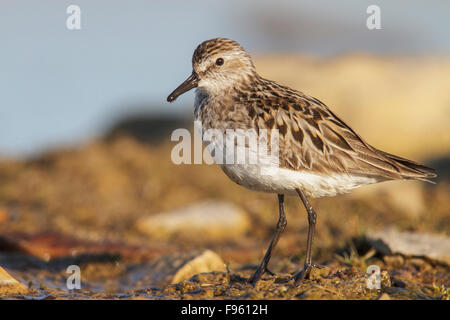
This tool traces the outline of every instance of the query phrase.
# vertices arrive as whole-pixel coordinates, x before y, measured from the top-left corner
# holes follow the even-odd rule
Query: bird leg
[[[279,210],[279,218],[274,235],[267,250],[263,259],[258,268],[253,275],[248,281],[255,286],[265,272],[273,276],[275,274],[268,269],[268,264],[272,254],[272,252],[276,245],[279,239],[287,224],[287,220],[285,215],[284,204],[284,194],[278,194]]]
[[[309,222],[308,231],[306,254],[304,269],[298,273],[294,277],[295,281],[295,285],[304,280],[308,278],[313,267],[312,260],[312,245],[315,229],[317,215],[309,202],[302,191],[298,189],[296,190],[304,205],[308,214],[308,224]]]

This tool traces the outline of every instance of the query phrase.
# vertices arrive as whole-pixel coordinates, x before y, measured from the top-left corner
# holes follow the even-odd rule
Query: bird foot
[[[293,276],[294,281],[294,285],[298,285],[298,284],[306,279],[309,279],[310,274],[313,268],[317,268],[321,269],[322,267],[323,266],[310,264],[311,265],[305,265],[304,269]]]
[[[249,278],[248,282],[252,284],[254,286],[256,286],[257,283],[261,278],[263,274],[267,274],[271,276],[272,277],[276,276],[276,274],[266,267],[262,267],[260,266],[253,275]]]
[[[273,277],[274,276],[276,276],[276,274],[266,267],[264,273],[268,274]]]

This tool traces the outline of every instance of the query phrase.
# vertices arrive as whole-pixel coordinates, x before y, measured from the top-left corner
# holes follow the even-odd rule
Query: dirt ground
[[[175,165],[169,160],[172,144],[148,145],[129,136],[120,135],[104,141],[96,141],[72,150],[58,151],[27,160],[4,159],[0,161],[0,265],[31,289],[27,294],[14,297],[21,299],[293,299],[450,299],[450,269],[448,265],[425,258],[396,254],[385,256],[374,250],[365,240],[367,230],[393,226],[402,230],[450,235],[450,184],[443,178],[435,185],[420,183],[418,189],[424,202],[413,214],[396,202],[390,201],[380,189],[356,196],[348,195],[327,199],[311,200],[318,214],[317,234],[313,251],[314,262],[322,266],[314,270],[310,279],[294,287],[289,276],[302,268],[306,244],[307,218],[300,201],[294,197],[287,197],[286,204],[288,225],[273,256],[270,267],[277,275],[273,277],[266,275],[255,288],[245,282],[255,269],[268,245],[278,217],[276,196],[248,191],[230,181],[216,165]],[[177,235],[163,240],[138,231],[136,224],[139,218],[197,202],[206,199],[226,200],[242,208],[251,220],[250,228],[239,237],[220,239]],[[227,271],[198,274],[183,282],[157,284],[145,275],[151,273],[152,263],[168,255],[198,251],[209,249],[217,253],[227,265]],[[82,290],[66,289],[67,265],[78,264],[82,271]],[[381,267],[381,290],[368,289],[366,269],[370,264]],[[406,196],[407,205],[412,201]]]

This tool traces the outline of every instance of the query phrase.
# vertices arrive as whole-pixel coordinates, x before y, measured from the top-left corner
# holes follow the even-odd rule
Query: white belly
[[[344,174],[325,175],[302,171],[296,171],[274,167],[262,167],[255,165],[220,165],[222,169],[229,178],[238,184],[243,186],[251,190],[283,194],[296,194],[295,188],[303,190],[308,197],[327,197],[349,192],[352,189],[365,185],[377,182],[377,180],[372,178],[352,176]]]

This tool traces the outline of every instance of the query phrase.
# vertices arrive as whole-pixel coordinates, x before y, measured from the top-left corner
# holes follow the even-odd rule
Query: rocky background
[[[436,168],[439,176],[434,185],[421,182],[389,182],[362,188],[348,195],[311,201],[319,216],[313,253],[314,261],[323,267],[314,271],[310,279],[295,288],[288,276],[302,268],[306,243],[307,217],[299,198],[287,197],[286,204],[288,224],[269,265],[278,276],[267,276],[254,288],[246,282],[260,261],[268,245],[278,217],[276,196],[248,191],[230,181],[216,165],[174,165],[169,155],[176,142],[170,142],[170,134],[174,128],[185,127],[192,130],[191,119],[131,117],[110,130],[105,137],[74,149],[58,150],[30,159],[0,158],[0,296],[5,298],[30,299],[106,298],[151,299],[450,299],[450,293],[450,155],[450,59],[441,57],[415,58],[352,55],[325,60],[293,56],[256,58],[256,65],[262,75],[303,91],[323,101],[343,118],[371,144],[388,152],[423,162]],[[79,265],[81,273],[81,290],[69,290],[66,285],[69,265]],[[366,284],[369,265],[380,266],[381,289],[369,289]]]

